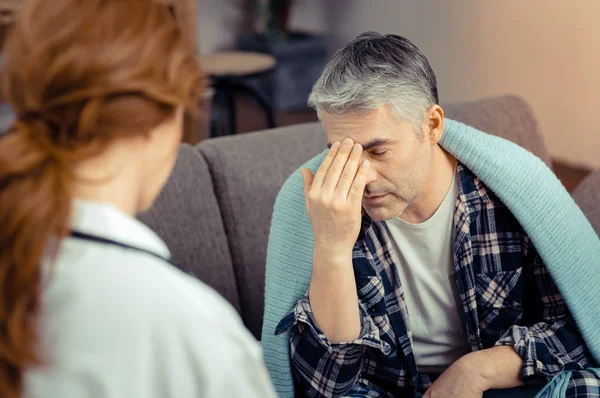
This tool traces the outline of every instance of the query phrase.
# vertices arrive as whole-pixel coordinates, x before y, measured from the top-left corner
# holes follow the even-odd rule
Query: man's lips
[[[366,201],[371,202],[377,200],[386,196],[387,196],[387,193],[383,193],[385,194],[364,196],[363,195],[363,199]]]

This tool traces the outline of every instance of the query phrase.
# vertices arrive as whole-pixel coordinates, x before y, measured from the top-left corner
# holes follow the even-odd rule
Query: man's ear
[[[424,128],[423,132],[425,136],[425,139],[427,139],[431,145],[437,145],[441,139],[444,131],[444,111],[438,104],[433,105],[427,110],[424,124]]]

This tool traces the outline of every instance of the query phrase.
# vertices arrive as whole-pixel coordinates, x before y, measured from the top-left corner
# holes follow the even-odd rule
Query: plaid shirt
[[[555,284],[528,237],[512,214],[486,186],[464,166],[458,163],[458,194],[455,204],[454,221],[456,236],[454,243],[455,280],[460,301],[458,306],[472,352],[501,345],[513,346],[524,362],[520,375],[525,382],[544,382],[566,370],[574,370],[567,397],[600,397],[600,382],[594,374],[583,369],[595,365]],[[392,253],[394,249],[383,223],[374,221],[365,214],[361,231],[353,251],[353,265],[357,287],[361,322],[361,332],[358,340],[332,345],[313,319],[307,293],[279,323],[276,334],[291,330],[291,357],[293,373],[300,388],[310,397],[358,396],[377,397],[420,396],[438,376],[419,373],[412,347],[412,335],[404,320],[408,317],[403,289]]]

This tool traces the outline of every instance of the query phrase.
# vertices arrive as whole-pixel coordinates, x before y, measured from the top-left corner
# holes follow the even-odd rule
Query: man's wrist
[[[516,387],[524,384],[520,377],[520,373],[523,362],[512,346],[498,346],[467,354],[458,361],[464,361],[462,366],[473,375],[473,382],[482,391],[486,391],[490,389],[503,389]]]
[[[339,266],[344,266],[352,263],[352,248],[346,248],[338,247],[334,245],[321,245],[315,244],[313,255],[313,263],[322,264],[330,264],[330,266],[341,265]]]
[[[462,357],[458,361],[464,372],[471,375],[473,386],[479,391],[484,392],[490,389],[491,383],[494,373],[495,366],[489,360],[484,350],[482,351],[478,351],[472,352]]]

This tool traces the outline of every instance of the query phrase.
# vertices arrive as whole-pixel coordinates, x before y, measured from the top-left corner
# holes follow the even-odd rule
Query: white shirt
[[[212,289],[157,257],[125,248],[67,237],[63,242],[57,259],[53,265],[44,264],[45,280],[42,292],[42,308],[39,319],[40,351],[45,365],[26,371],[24,379],[25,397],[96,398],[176,398],[275,397],[264,365],[260,347],[243,325],[235,310]],[[146,250],[166,258],[170,257],[167,247],[149,228],[111,205],[77,200],[74,206],[73,230]]]
[[[456,360],[470,351],[466,334],[463,328],[455,293],[453,249],[454,237],[454,206],[457,189],[456,175],[449,190],[440,206],[431,218],[419,224],[411,224],[399,218],[392,219],[385,222],[388,234],[394,245],[398,270],[405,296],[405,301],[408,314],[407,322],[412,334],[413,349],[417,365],[420,371],[426,373],[441,373]]]

